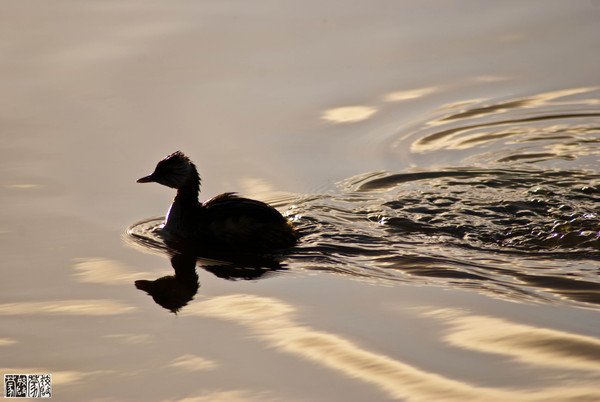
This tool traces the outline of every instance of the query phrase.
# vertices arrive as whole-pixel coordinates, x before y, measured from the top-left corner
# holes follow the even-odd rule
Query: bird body
[[[163,231],[166,236],[175,240],[182,240],[199,248],[263,253],[291,247],[296,244],[298,236],[289,222],[274,208],[263,202],[237,196],[235,193],[224,193],[201,203],[197,200],[200,187],[200,178],[194,164],[179,150],[160,161],[152,174],[138,180],[139,183],[155,182],[177,189],[177,194],[166,217]]]

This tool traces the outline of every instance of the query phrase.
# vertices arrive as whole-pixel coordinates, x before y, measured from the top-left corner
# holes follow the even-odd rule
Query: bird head
[[[153,172],[149,175],[141,178],[136,181],[139,183],[155,182],[171,188],[178,189],[185,185],[191,177],[195,174],[197,180],[197,173],[194,165],[187,156],[180,151],[176,151],[158,162]]]

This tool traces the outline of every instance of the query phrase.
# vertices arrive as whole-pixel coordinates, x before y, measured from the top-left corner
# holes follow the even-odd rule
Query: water
[[[463,1],[431,4],[384,2],[320,3],[104,2],[36,4],[9,1],[1,18],[3,97],[1,112],[2,274],[0,372],[53,373],[54,400],[145,400],[168,401],[199,400],[597,400],[600,362],[598,261],[600,244],[598,145],[600,139],[599,2],[527,2],[485,3]],[[229,190],[270,202],[291,219],[304,237],[291,252],[251,261],[228,262],[172,253],[154,232],[173,195],[169,188],[134,184],[161,157],[180,148],[197,163],[203,180],[201,199]]]

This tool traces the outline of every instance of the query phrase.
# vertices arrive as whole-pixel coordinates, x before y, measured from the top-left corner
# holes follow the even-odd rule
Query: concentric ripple
[[[600,153],[600,90],[597,86],[559,90],[501,101],[489,100],[462,101],[445,105],[432,113],[433,117],[408,132],[402,132],[390,147],[393,152],[409,149],[413,155],[439,155],[445,158],[454,153],[460,155],[462,166],[474,163],[487,165],[494,164],[534,163],[578,160],[578,167],[589,165],[592,169]]]

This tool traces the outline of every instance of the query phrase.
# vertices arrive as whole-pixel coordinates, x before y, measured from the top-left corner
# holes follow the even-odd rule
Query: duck
[[[152,173],[137,180],[137,183],[157,183],[178,191],[167,213],[161,232],[168,240],[184,243],[198,249],[205,250],[233,251],[251,253],[266,253],[293,247],[298,241],[298,233],[289,221],[273,207],[263,202],[239,196],[233,192],[221,194],[203,202],[199,201],[201,179],[194,163],[182,151],[176,151],[159,161]]]

